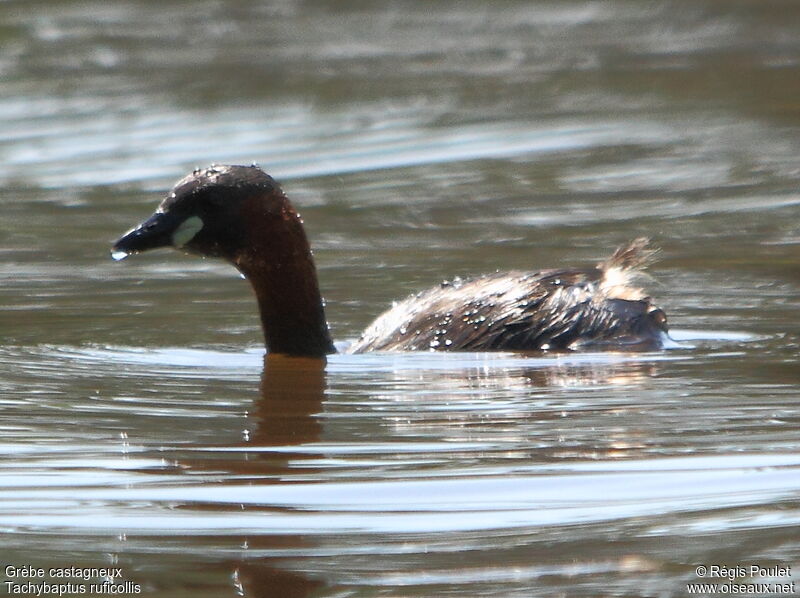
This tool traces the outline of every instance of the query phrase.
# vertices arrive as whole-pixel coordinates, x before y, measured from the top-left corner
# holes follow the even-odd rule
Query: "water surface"
[[[544,3],[421,2],[140,2],[2,2],[0,132],[3,225],[0,234],[0,391],[0,563],[48,567],[115,566],[152,596],[684,596],[698,565],[797,564],[800,475],[797,312],[800,307],[800,230],[798,223],[800,8],[785,1]],[[264,359],[255,303],[247,284],[227,265],[162,250],[114,264],[107,255],[111,241],[150,213],[164,192],[190,168],[214,162],[258,163],[279,179],[302,213],[314,248],[333,336],[345,344],[395,299],[455,275],[595,263],[628,239],[646,234],[663,249],[648,289],[669,315],[677,347],[663,352],[545,355],[482,354],[336,355],[323,367]]]

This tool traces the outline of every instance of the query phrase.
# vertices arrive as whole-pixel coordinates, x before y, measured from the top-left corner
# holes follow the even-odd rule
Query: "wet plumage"
[[[496,273],[465,280],[457,279],[408,297],[377,318],[351,346],[348,352],[440,350],[459,351],[515,351],[570,350],[586,347],[659,348],[666,337],[666,317],[635,283],[654,254],[644,239],[635,239],[595,268]],[[255,166],[215,166],[195,171],[180,181],[148,220],[130,231],[115,243],[112,254],[118,257],[167,245],[200,255],[226,259],[250,280],[258,301],[267,350],[272,353],[318,357],[335,351],[330,337],[312,255],[300,218],[279,186],[271,177]]]
[[[665,316],[632,281],[653,256],[646,239],[638,239],[616,251],[611,258],[594,269],[496,273],[467,280],[458,279],[414,295],[397,304],[378,318],[350,348],[351,352],[433,350],[488,351],[510,351],[561,350],[608,345],[642,348],[659,347],[667,329]]]

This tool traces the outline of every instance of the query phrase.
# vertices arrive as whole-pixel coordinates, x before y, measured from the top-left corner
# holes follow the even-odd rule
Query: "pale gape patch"
[[[190,216],[180,224],[172,234],[172,242],[173,246],[180,248],[187,244],[204,226],[203,220],[197,216]]]

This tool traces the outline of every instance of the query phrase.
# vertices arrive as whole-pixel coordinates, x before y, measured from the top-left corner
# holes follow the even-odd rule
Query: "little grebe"
[[[350,348],[348,352],[435,350],[460,351],[513,351],[566,350],[587,347],[660,348],[667,337],[666,317],[632,281],[654,256],[645,239],[635,239],[595,268],[496,273],[465,280],[457,279],[409,297],[379,316]],[[196,171],[179,181],[150,218],[118,240],[111,251],[116,259],[153,248],[171,246],[204,256],[221,257],[230,262],[251,282],[257,296],[267,349],[272,354],[318,357],[335,352],[327,324],[311,251],[300,218],[277,183],[258,167],[216,165]]]

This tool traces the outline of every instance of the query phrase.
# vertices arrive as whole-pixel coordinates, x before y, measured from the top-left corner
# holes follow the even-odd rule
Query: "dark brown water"
[[[800,305],[800,4],[785,1],[599,2],[149,2],[0,2],[0,252],[0,432],[0,594],[29,579],[4,567],[116,567],[147,596],[685,596],[699,566],[800,565],[800,427],[797,318]],[[280,180],[307,220],[335,338],[346,343],[394,299],[454,275],[593,263],[630,238],[647,234],[663,249],[649,289],[668,313],[678,348],[658,353],[547,356],[421,354],[333,356],[324,369],[264,362],[256,306],[247,284],[227,265],[163,251],[113,263],[107,255],[112,240],[151,212],[166,189],[194,165],[257,162]],[[796,577],[742,578],[737,581],[792,582]]]

